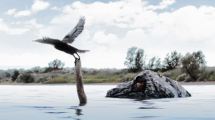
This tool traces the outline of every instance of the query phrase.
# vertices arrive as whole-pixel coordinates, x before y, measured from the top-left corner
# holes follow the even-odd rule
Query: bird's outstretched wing
[[[37,42],[48,44],[55,45],[56,44],[61,40],[49,38],[47,37],[43,37],[45,38],[34,40]]]
[[[83,31],[85,22],[85,17],[81,17],[79,20],[79,21],[75,27],[74,27],[72,31],[67,34],[63,39],[62,41],[66,43],[72,43],[79,34]]]

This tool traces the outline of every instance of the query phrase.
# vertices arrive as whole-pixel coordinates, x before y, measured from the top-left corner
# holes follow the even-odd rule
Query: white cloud
[[[8,27],[4,22],[3,19],[0,18],[0,31],[5,31],[9,28]]]
[[[147,9],[155,10],[159,10],[164,9],[168,7],[176,2],[175,0],[163,0],[158,4],[160,5],[151,5],[147,6]]]
[[[32,12],[36,13],[37,12],[47,9],[50,5],[47,1],[41,0],[35,0],[33,4],[31,10],[32,8]]]
[[[118,39],[114,34],[108,33],[110,34],[105,34],[104,31],[100,31],[96,32],[92,38],[92,42],[93,41],[97,44],[106,46],[104,45],[107,45],[114,44]]]
[[[167,8],[174,3],[177,4],[174,0],[164,0],[158,5],[153,7],[145,2],[140,0],[120,0],[106,3],[99,2],[89,3],[85,3],[77,1],[58,9],[62,10],[61,14],[54,16],[50,23],[46,25],[40,25],[34,18],[29,22],[25,22],[19,23],[20,27],[22,25],[30,30],[32,34],[37,34],[40,36],[47,36],[61,39],[75,26],[80,16],[86,16],[86,24],[85,29],[83,32],[72,45],[81,49],[89,49],[91,52],[81,55],[84,67],[102,68],[107,67],[114,67],[121,68],[126,67],[123,65],[126,54],[128,48],[134,46],[140,47],[144,49],[148,58],[155,56],[164,57],[169,52],[176,50],[183,53],[201,50],[205,53],[209,65],[215,65],[212,61],[215,61],[214,52],[214,48],[215,40],[214,42],[215,14],[215,7],[209,6],[202,6],[198,7],[191,5],[182,7],[173,11],[167,11],[157,12],[157,10]],[[67,66],[71,66],[72,57],[45,45],[37,44],[32,48],[38,47],[34,58],[38,57],[42,53],[41,57],[46,63],[56,57],[61,59],[65,62]],[[8,25],[0,23],[0,29],[8,29]],[[36,64],[44,65],[44,62],[38,61]],[[37,37],[35,36],[30,38],[32,39]]]
[[[177,1],[173,0],[162,0],[162,2],[160,4],[160,8],[162,9],[167,7],[175,3]]]
[[[28,31],[29,29],[26,28],[12,27],[5,23],[6,22],[2,19],[0,19],[0,34],[2,32],[6,33],[10,35],[19,35],[24,33]]]
[[[14,8],[13,9],[9,9],[8,12],[7,10],[5,14],[10,15],[14,15],[15,14],[17,10]]]
[[[33,13],[31,11],[27,10],[23,10],[21,11],[17,11],[14,13],[14,17],[20,17],[29,16]]]
[[[13,9],[9,9],[6,13],[8,15],[10,15],[16,17],[23,17],[30,16],[46,9],[50,6],[49,2],[42,0],[34,0],[33,5],[32,3],[31,9],[27,10],[18,10],[14,8]]]
[[[8,37],[12,35],[20,35],[21,37],[21,34],[23,38],[24,38],[27,32],[31,32],[33,34],[37,34],[37,35],[39,34],[39,30],[43,28],[45,26],[43,25],[38,23],[36,19],[34,19],[23,21],[18,21],[10,23],[7,22],[1,18],[0,19],[0,34],[3,33],[8,35]]]
[[[54,6],[50,8],[52,9],[50,10],[61,11],[61,8],[57,7],[58,6]]]
[[[109,55],[103,53],[107,53],[107,49],[113,50],[113,52],[108,54],[117,54],[115,58],[111,56],[111,60],[119,61],[117,66],[123,67],[123,55],[125,58],[126,51],[129,47],[136,46],[144,48],[148,57],[155,56],[159,56],[164,57],[167,53],[173,50],[177,50],[182,53],[195,51],[198,50],[202,50],[206,55],[213,52],[208,50],[208,47],[212,49],[214,48],[209,44],[207,46],[201,46],[202,44],[213,43],[213,34],[214,36],[213,28],[215,28],[215,25],[213,21],[215,21],[215,12],[214,7],[204,6],[199,7],[191,6],[185,6],[179,9],[172,11],[157,12],[156,9],[163,9],[168,7],[174,3],[176,4],[174,0],[164,0],[158,5],[153,8],[145,2],[140,0],[121,0],[113,2],[106,3],[98,2],[90,3],[90,4],[79,2],[75,2],[72,4],[64,7],[61,15],[54,17],[51,23],[52,32],[46,31],[49,33],[58,33],[54,30],[58,31],[59,27],[65,28],[65,26],[74,26],[76,24],[76,20],[81,16],[86,16],[86,28],[90,35],[89,39],[93,44],[97,44],[97,46],[91,49],[99,48],[98,49],[102,54],[97,54],[98,52],[86,54],[87,58],[91,58],[91,62],[93,59],[88,55],[97,56],[102,56],[105,60],[110,60]],[[116,66],[114,62],[112,63],[108,64],[104,64],[104,66]],[[62,36],[66,30],[59,30]],[[211,55],[207,55],[210,56],[210,60],[215,60],[215,58]],[[71,27],[66,27],[67,30]],[[90,48],[91,44],[87,47]],[[73,19],[75,21],[70,21]],[[207,62],[210,64],[212,62]],[[121,57],[122,59],[117,58]]]

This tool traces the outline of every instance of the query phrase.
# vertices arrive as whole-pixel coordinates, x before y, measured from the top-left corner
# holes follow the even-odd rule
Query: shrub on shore
[[[19,75],[16,81],[16,82],[25,83],[34,83],[34,77],[29,73],[23,73]]]

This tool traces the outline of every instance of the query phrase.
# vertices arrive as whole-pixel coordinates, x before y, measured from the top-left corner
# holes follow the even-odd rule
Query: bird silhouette
[[[85,18],[83,17],[82,16],[79,20],[79,21],[75,27],[74,27],[72,31],[67,34],[63,39],[64,40],[55,39],[47,37],[43,37],[45,38],[35,40],[36,42],[40,42],[41,43],[53,45],[55,48],[59,50],[69,54],[70,54],[71,56],[72,54],[75,59],[80,59],[80,55],[79,57],[78,53],[84,53],[90,50],[81,50],[74,47],[68,44],[74,42],[75,38],[83,31],[85,22]],[[76,54],[78,57],[78,58],[74,55]]]

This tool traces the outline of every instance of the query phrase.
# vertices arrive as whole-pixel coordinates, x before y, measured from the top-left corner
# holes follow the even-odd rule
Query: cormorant
[[[43,37],[45,38],[34,40],[37,42],[53,45],[54,45],[55,48],[59,50],[67,53],[74,56],[75,59],[77,59],[75,55],[74,55],[75,53],[78,57],[78,59],[80,59],[80,55],[79,57],[78,53],[83,53],[88,51],[90,50],[80,50],[68,44],[74,42],[75,38],[83,31],[85,22],[85,18],[83,17],[82,16],[79,20],[79,21],[75,27],[74,27],[72,31],[67,34],[63,39],[62,41],[60,40],[47,37]]]

